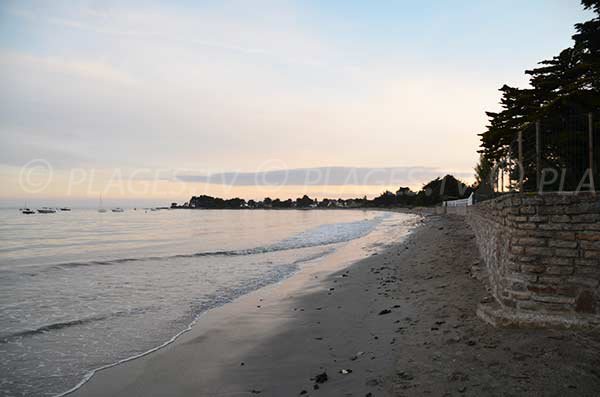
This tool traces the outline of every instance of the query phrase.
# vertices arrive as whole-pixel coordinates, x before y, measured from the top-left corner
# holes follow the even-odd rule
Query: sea
[[[419,222],[415,215],[378,211],[354,210],[161,210],[127,209],[121,213],[82,209],[50,214],[23,215],[16,209],[0,209],[0,396],[59,396],[75,389],[101,369],[147,354],[166,345],[191,328],[208,310],[228,303],[240,296],[291,276],[305,264],[317,262],[349,242],[378,233],[379,248],[406,234]]]

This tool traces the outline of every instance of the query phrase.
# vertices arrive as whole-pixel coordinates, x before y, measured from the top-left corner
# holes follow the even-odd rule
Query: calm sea
[[[190,326],[202,312],[226,303],[241,295],[291,275],[308,261],[318,260],[347,242],[386,228],[390,230],[414,224],[416,217],[409,215],[354,210],[274,211],[250,210],[231,211],[225,210],[163,210],[159,211],[127,210],[123,213],[99,213],[94,210],[76,210],[51,214],[24,215],[15,210],[2,209],[0,213],[0,394],[6,396],[57,395],[76,386],[94,370],[148,352],[170,341]]]

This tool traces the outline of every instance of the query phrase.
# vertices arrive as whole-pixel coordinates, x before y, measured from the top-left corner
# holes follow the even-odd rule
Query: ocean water
[[[376,230],[390,236],[406,231],[416,218],[410,215],[358,210],[275,211],[247,210],[163,210],[159,211],[129,210],[123,213],[99,213],[94,210],[76,210],[51,214],[22,215],[16,210],[2,209],[0,213],[0,396],[31,396],[58,395],[77,386],[95,370],[141,355],[168,343],[183,332],[207,310],[226,303],[241,295],[292,275],[306,262],[319,260],[349,241],[366,236]]]

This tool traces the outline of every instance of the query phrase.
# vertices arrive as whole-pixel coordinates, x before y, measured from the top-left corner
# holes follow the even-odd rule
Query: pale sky
[[[405,183],[418,189],[431,175],[453,173],[468,181],[477,160],[478,135],[487,123],[484,111],[498,109],[498,88],[505,83],[523,86],[527,81],[523,72],[570,45],[574,24],[590,17],[576,0],[484,1],[148,1],[1,1],[0,9],[0,200],[96,200],[99,194],[115,198],[186,201],[192,193],[260,198],[266,195],[295,197],[304,192],[320,195],[372,195],[386,188],[397,188],[395,179],[380,185],[326,183],[322,186],[241,186],[202,182],[194,177],[235,172],[252,173],[286,169],[328,167],[393,168],[423,167],[431,172],[410,177]],[[115,180],[128,182],[129,186],[115,188]],[[46,185],[47,169],[52,168],[52,179]],[[152,189],[140,187],[152,179]]]

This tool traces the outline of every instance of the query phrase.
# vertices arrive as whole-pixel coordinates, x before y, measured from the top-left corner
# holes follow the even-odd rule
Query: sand
[[[409,239],[349,265],[348,261],[356,254],[351,244],[317,266],[310,266],[294,277],[254,292],[203,315],[193,328],[174,343],[152,354],[99,372],[71,396],[310,396],[521,395],[592,396],[600,394],[600,337],[597,332],[546,330],[496,329],[482,322],[475,315],[476,305],[486,294],[477,252],[472,233],[461,218],[429,216]]]

